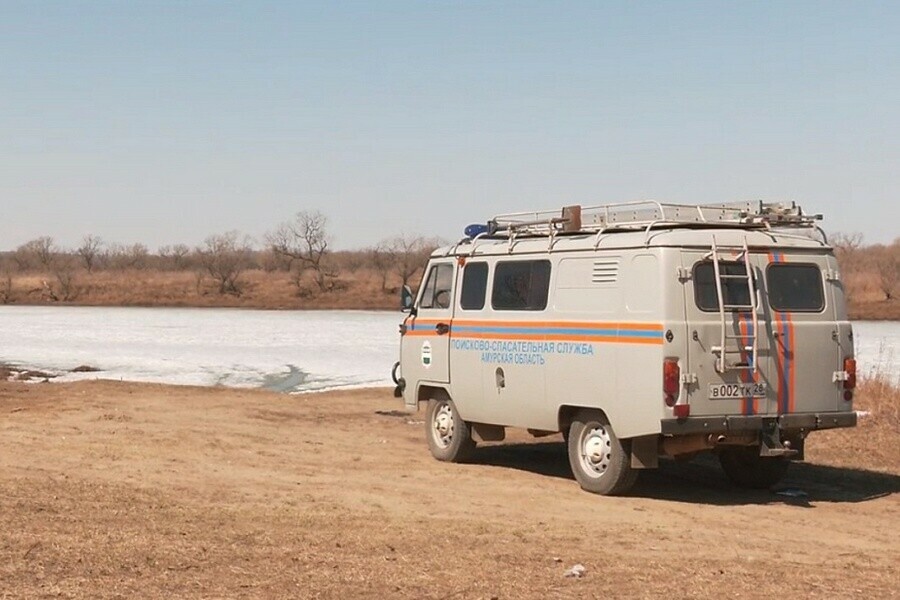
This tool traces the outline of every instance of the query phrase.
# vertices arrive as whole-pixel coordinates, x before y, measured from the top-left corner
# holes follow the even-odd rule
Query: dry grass
[[[391,309],[397,307],[400,282],[397,266],[378,259],[373,250],[340,251],[329,255],[327,269],[339,274],[331,291],[321,292],[309,272],[298,286],[283,260],[266,251],[252,252],[253,268],[243,273],[238,281],[239,293],[219,293],[218,285],[204,271],[196,252],[187,254],[176,264],[171,257],[151,254],[143,248],[139,262],[124,260],[127,256],[101,256],[93,273],[87,272],[82,261],[70,252],[56,252],[49,268],[33,256],[24,261],[21,248],[14,253],[0,253],[0,303],[160,306],[233,307],[276,309],[331,308],[342,309]],[[849,317],[854,320],[900,320],[900,240],[890,245],[862,245],[862,237],[836,235],[833,241],[847,299]],[[424,264],[426,254],[416,250],[410,265]],[[410,277],[415,284],[421,274],[421,267]]]
[[[11,274],[11,290],[4,302],[14,304],[60,304],[102,306],[157,306],[234,307],[272,309],[396,309],[399,305],[399,280],[390,277],[384,290],[380,275],[368,267],[345,272],[336,282],[336,289],[328,292],[319,292],[311,280],[306,280],[298,287],[289,273],[256,269],[245,272],[239,281],[241,294],[220,294],[216,283],[208,276],[197,272],[141,269],[76,273],[74,281],[76,293],[69,302],[54,300],[47,294],[47,286],[55,286],[52,274],[36,272]],[[880,292],[875,277],[864,273],[849,278],[847,285],[851,290],[848,309],[850,318],[856,320],[900,320],[900,300],[888,299]]]
[[[0,384],[0,597],[128,598],[133,597],[223,598],[626,598],[893,597],[900,581],[900,544],[894,531],[900,507],[900,466],[896,461],[872,471],[868,434],[880,429],[881,412],[871,418],[873,428],[846,432],[861,442],[841,450],[838,466],[812,445],[810,463],[794,465],[785,484],[808,492],[802,503],[767,491],[750,492],[729,486],[716,465],[698,461],[645,473],[630,498],[595,497],[577,489],[559,440],[535,442],[515,431],[507,443],[479,448],[473,465],[434,462],[425,446],[420,416],[393,412],[398,404],[385,389],[291,396],[255,391],[89,382],[55,385]],[[588,569],[582,579],[565,578],[564,571],[578,562]]]
[[[855,395],[854,408],[861,413],[857,428],[848,430],[834,430],[816,433],[810,436],[810,444],[816,457],[840,466],[858,466],[900,474],[900,389],[892,384],[888,374],[875,374],[861,378]]]
[[[293,280],[291,274],[281,271],[250,270],[244,273],[239,280],[240,294],[220,294],[216,283],[208,276],[198,272],[146,269],[120,271],[80,272],[75,280],[77,292],[69,302],[54,301],[47,292],[47,287],[55,285],[52,277],[45,273],[13,274],[9,303],[24,304],[63,304],[97,306],[159,306],[232,307],[274,309],[391,309],[399,307],[398,282],[392,282],[393,287],[386,290],[382,288],[380,275],[366,269],[360,269],[336,280],[334,291],[319,292],[311,280],[305,280],[298,286]]]

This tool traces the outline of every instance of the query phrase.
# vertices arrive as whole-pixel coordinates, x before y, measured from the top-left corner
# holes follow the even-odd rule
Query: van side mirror
[[[413,304],[414,302],[414,297],[411,289],[408,285],[404,285],[401,289],[401,310],[404,312],[414,312]]]

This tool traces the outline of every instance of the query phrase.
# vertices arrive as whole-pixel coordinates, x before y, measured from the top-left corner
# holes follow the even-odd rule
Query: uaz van
[[[401,326],[400,360],[394,374],[407,410],[426,409],[426,437],[431,453],[439,460],[457,462],[469,458],[477,442],[504,440],[506,427],[526,428],[535,436],[563,433],[572,470],[582,489],[601,494],[623,494],[633,485],[640,470],[657,467],[660,456],[684,458],[707,450],[716,453],[727,476],[739,486],[768,487],[780,480],[792,459],[803,459],[805,437],[814,430],[856,425],[852,404],[856,375],[852,333],[835,256],[816,223],[822,216],[805,214],[797,205],[750,202],[716,205],[684,205],[640,202],[501,215],[482,225],[469,226],[465,240],[432,253],[417,295],[406,302],[409,313]]]

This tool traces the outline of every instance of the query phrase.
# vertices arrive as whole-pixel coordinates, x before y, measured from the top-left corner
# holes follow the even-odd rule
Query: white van
[[[640,469],[658,467],[658,456],[686,458],[703,451],[715,451],[729,479],[746,487],[769,487],[782,478],[791,459],[802,459],[805,437],[813,430],[856,425],[852,404],[856,375],[852,334],[836,259],[817,223],[821,215],[805,215],[798,205],[751,202],[717,205],[684,205],[638,202],[603,206],[499,215],[484,225],[468,227],[466,240],[432,253],[415,300],[407,299],[409,313],[401,326],[400,362],[395,369],[396,392],[411,411],[426,403],[426,436],[431,453],[440,461],[465,461],[479,441],[502,441],[506,427],[525,428],[537,436],[563,432],[572,470],[583,490],[603,494],[623,494],[633,485]]]

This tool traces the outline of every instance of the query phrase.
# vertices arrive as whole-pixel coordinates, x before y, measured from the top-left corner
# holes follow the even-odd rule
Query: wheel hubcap
[[[445,448],[449,446],[452,441],[453,434],[455,429],[453,415],[449,405],[443,404],[436,412],[433,419],[432,428],[435,441],[440,447]]]
[[[611,455],[611,440],[609,435],[605,428],[601,426],[586,429],[582,437],[580,447],[581,461],[585,471],[589,475],[595,477],[599,477],[603,475],[609,467]]]

